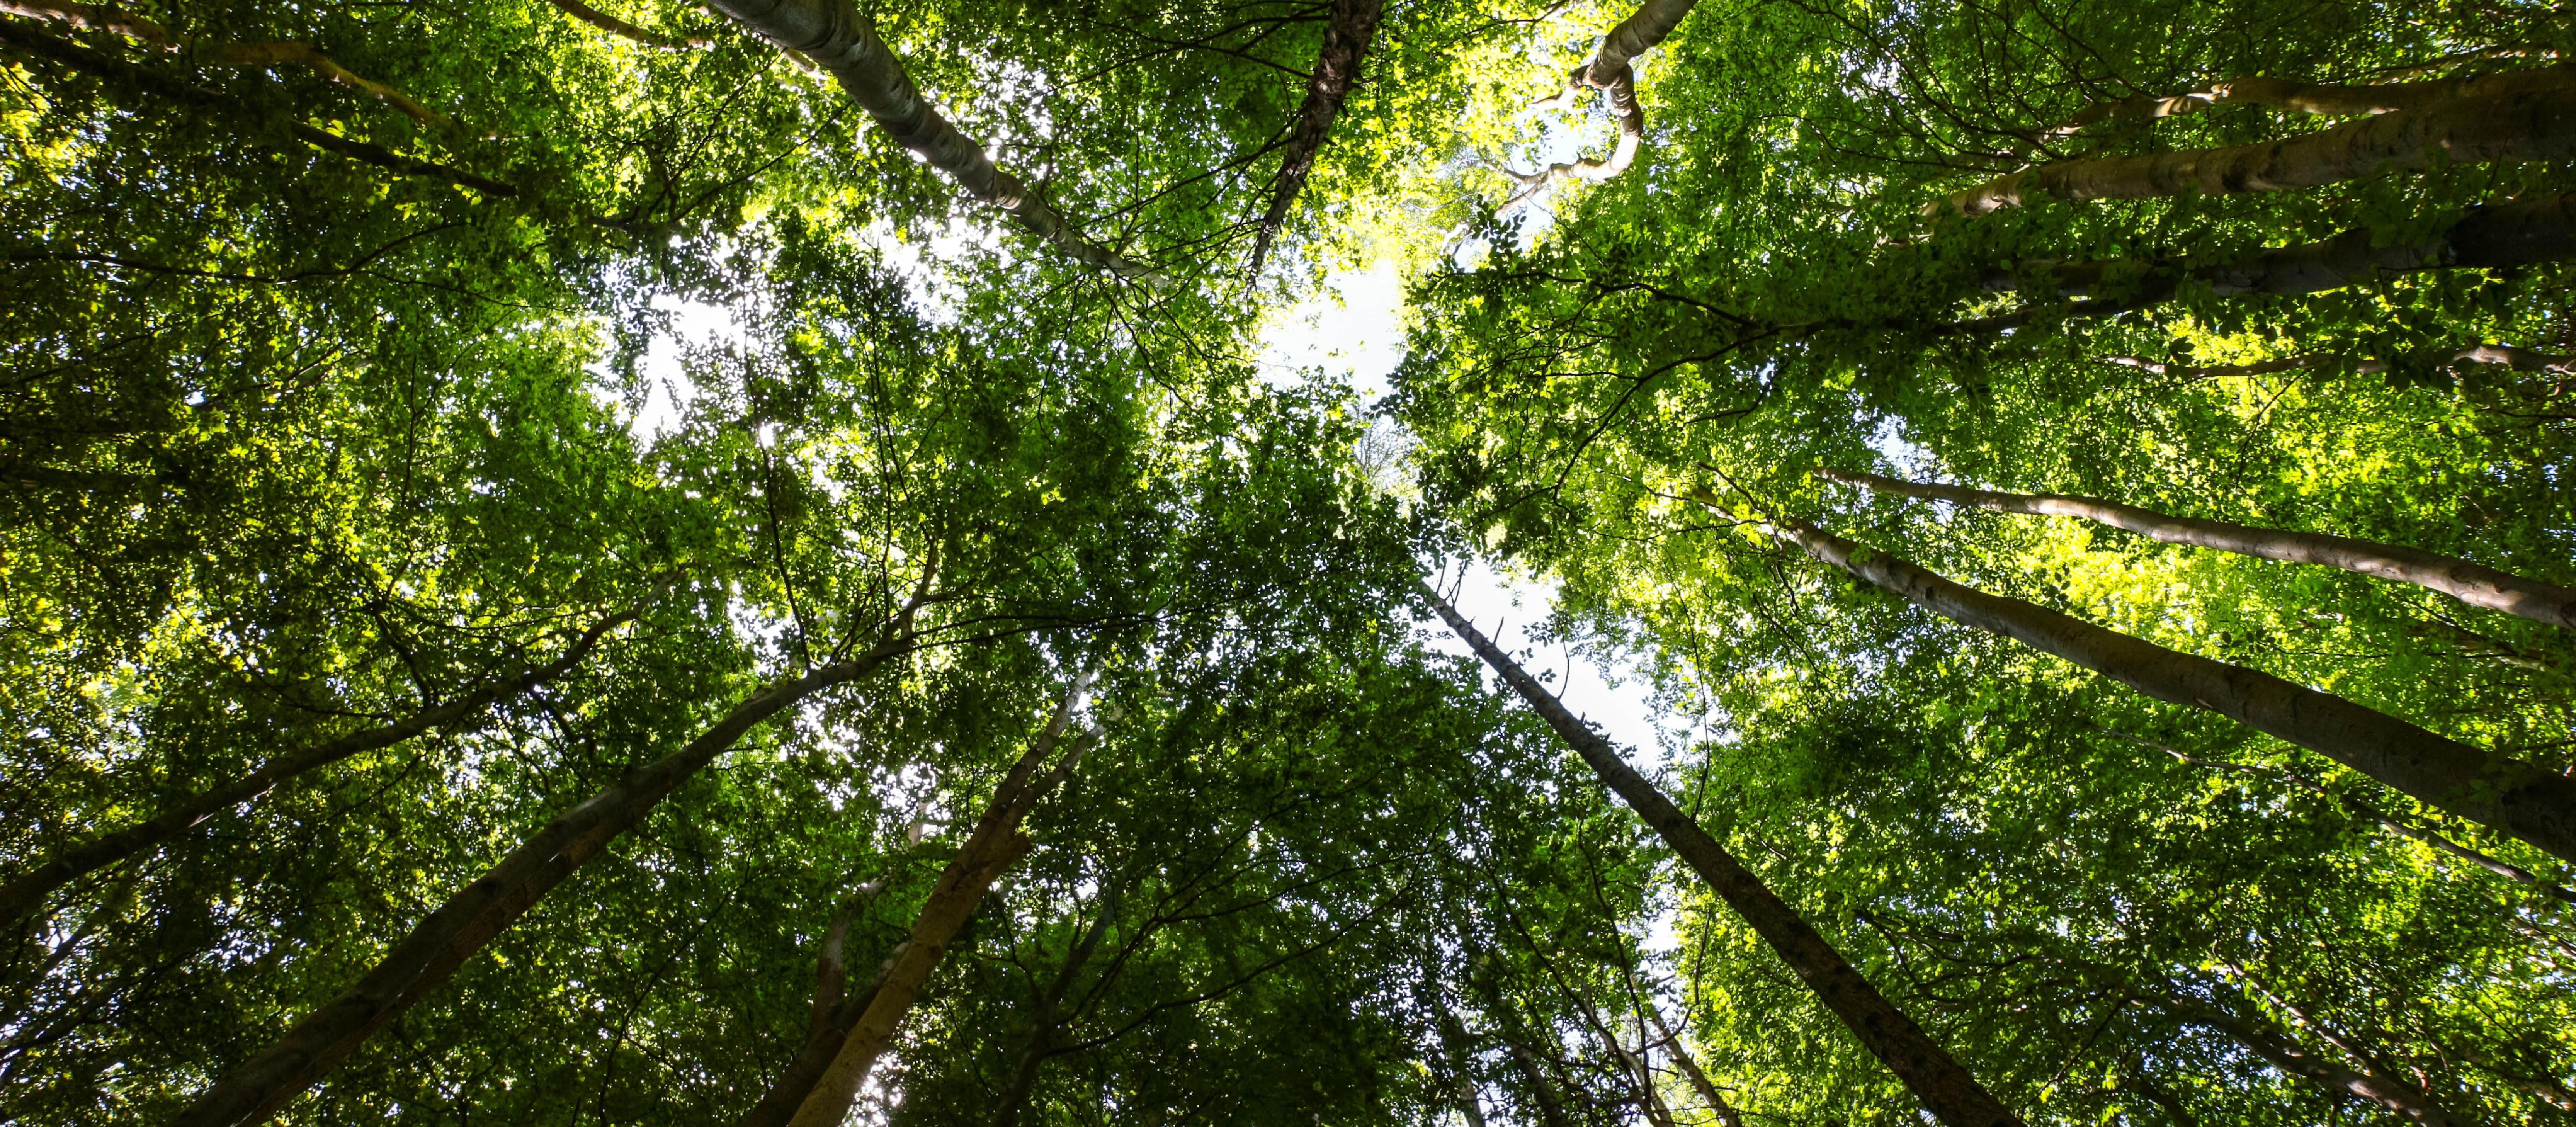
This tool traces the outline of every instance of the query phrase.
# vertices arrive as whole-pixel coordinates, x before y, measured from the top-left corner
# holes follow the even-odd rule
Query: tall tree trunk
[[[1697,0],[1648,0],[1605,35],[1595,56],[1577,76],[1577,81],[1595,88],[1607,89],[1630,75],[1635,58],[1661,43],[1692,10]]]
[[[2334,366],[2343,358],[2321,352],[2239,365],[2190,366],[2165,363],[2134,356],[2103,356],[2103,362],[2141,369],[2159,375],[2168,375],[2183,379],[2204,379],[2255,376]],[[2576,356],[2558,355],[2509,345],[2483,344],[2462,348],[2436,350],[2415,355],[2416,362],[2438,366],[2468,363],[2501,365],[2523,372],[2576,373]],[[2356,375],[2385,375],[2395,367],[2388,359],[2369,359],[2354,363],[2349,370]]]
[[[806,1037],[798,1052],[764,1095],[738,1122],[738,1127],[783,1127],[806,1092],[822,1074],[858,1016],[866,1010],[883,983],[882,974],[856,995],[847,994],[844,952],[848,932],[863,901],[876,890],[864,885],[860,894],[829,927],[819,947],[817,991]]]
[[[1037,999],[1032,1037],[1019,1056],[989,1122],[989,1127],[1013,1127],[1034,1089],[1040,1071],[1052,1048],[1063,1001],[1084,965],[1088,963],[1118,915],[1123,898],[1123,885],[1111,884],[1094,920],[1081,936],[1057,974]]]
[[[1382,15],[1382,0],[1334,0],[1316,65],[1273,189],[1271,200],[1259,227],[1249,274],[1257,279],[1272,243],[1303,186],[1357,77]]]
[[[2171,96],[2144,95],[2093,104],[2039,135],[2045,139],[2064,137],[2104,121],[2147,120],[2190,114],[2225,105],[2257,105],[2286,112],[2333,116],[2366,116],[2416,109],[2447,100],[2487,98],[2548,85],[2554,78],[2548,68],[2437,80],[2375,84],[2309,84],[2273,77],[2243,77],[2213,84],[2204,89]]]
[[[1725,1127],[1743,1127],[1742,1115],[1723,1095],[1689,1051],[1684,1041],[1667,1023],[1658,1006],[1649,998],[1642,1003],[1674,1060],[1697,1093]]]
[[[589,799],[554,819],[478,879],[448,898],[355,984],[299,1020],[277,1041],[228,1072],[175,1119],[175,1127],[243,1127],[266,1120],[340,1062],[371,1034],[399,1017],[617,836],[638,823],[683,782],[731,747],[755,725],[816,691],[861,678],[911,648],[913,617],[926,600],[931,572],[926,568],[921,587],[865,654],[756,691],[695,740],[671,755],[628,772]]]
[[[2067,200],[2152,198],[2194,191],[2210,195],[2311,188],[2393,171],[2423,168],[2437,161],[2462,164],[2502,161],[2562,160],[2576,155],[2576,68],[2559,67],[2515,88],[2476,96],[2445,99],[2286,139],[2249,145],[2138,156],[2057,161],[2016,172],[1950,195],[1947,210],[1973,216],[2020,205],[2037,193]]]
[[[2474,605],[2576,630],[2576,590],[2423,550],[2344,537],[2238,525],[2228,522],[2170,515],[2116,502],[2083,496],[2014,494],[1939,483],[1922,483],[1820,467],[1813,472],[1819,478],[1878,491],[2011,513],[2079,517],[2173,544],[2207,548],[2259,558],[2329,567],[2423,587]]]
[[[936,883],[905,940],[887,960],[872,998],[850,1027],[827,1066],[802,1097],[789,1121],[792,1127],[836,1127],[843,1122],[874,1063],[891,1042],[904,1015],[957,933],[1000,873],[1028,852],[1032,845],[1017,827],[1037,802],[1070,772],[1100,735],[1097,728],[1082,734],[1043,777],[1031,778],[1050,753],[1092,677],[1086,673],[1067,696],[1050,723],[1006,775],[977,824]]]
[[[2120,681],[2155,699],[2207,709],[2326,756],[2416,799],[2514,836],[2562,859],[2576,861],[2576,779],[2484,752],[2336,696],[2300,686],[2259,671],[2174,651],[2025,602],[1967,588],[1907,561],[1861,547],[1802,522],[1776,521],[1778,534],[1816,559],[1961,623],[2008,637]],[[1715,496],[1702,489],[1702,502],[1723,509]]]
[[[2368,227],[2347,231],[2329,240],[2270,249],[2246,257],[2216,262],[2189,260],[2173,263],[2114,260],[2050,264],[2038,273],[2061,294],[2095,293],[2110,278],[2125,274],[2133,291],[2125,296],[2082,302],[2065,311],[2068,316],[2100,316],[2147,307],[2174,298],[2186,282],[2204,285],[2219,296],[2262,294],[2292,296],[2322,292],[2373,281],[2390,275],[2438,269],[2498,269],[2564,261],[2576,255],[2576,192],[2471,208],[2459,221],[2436,233],[2386,243]],[[2026,325],[2031,314],[2018,312],[1935,326],[1944,332],[1986,332]],[[1990,289],[2017,289],[2020,278],[1999,272],[1986,280]]]
[[[1466,1127],[1487,1127],[1477,1087],[1470,1070],[1473,1055],[1467,1050],[1467,1033],[1449,1008],[1435,981],[1432,988],[1435,994],[1432,1004],[1436,1010],[1437,1028],[1453,1104],[1457,1109]]]
[[[711,46],[713,40],[691,37],[687,38],[662,36],[603,12],[580,0],[546,0],[552,5],[574,18],[599,29],[651,48],[667,51],[680,51]]]
[[[0,887],[0,923],[13,923],[37,906],[47,894],[78,877],[167,844],[220,811],[255,799],[286,780],[361,752],[395,745],[432,729],[456,725],[497,702],[516,697],[559,676],[580,664],[608,631],[637,618],[630,612],[612,616],[592,626],[556,661],[492,683],[445,704],[424,709],[396,723],[353,734],[269,761],[237,781],[178,799],[146,821],[66,849]]]
[[[898,143],[953,179],[975,199],[1012,213],[1023,226],[1072,260],[1125,277],[1142,277],[1152,271],[1081,238],[1042,196],[994,165],[980,145],[962,134],[922,98],[901,64],[879,38],[870,19],[849,0],[708,0],[709,6],[777,45],[803,54],[836,79],[846,92]]]
[[[1627,765],[1608,741],[1578,718],[1424,583],[1420,592],[1445,622],[1580,754],[1602,779],[1770,946],[1875,1057],[1892,1069],[1932,1114],[1949,1127],[1994,1127],[2021,1123],[1945,1050],[1874,988],[1829,942],[1650,782]]]
[[[114,7],[61,0],[0,0],[0,13],[61,21],[81,28],[108,32],[170,50],[188,50],[207,60],[234,66],[259,67],[285,64],[301,66],[330,81],[371,94],[424,124],[444,124],[450,120],[394,89],[351,72],[323,52],[307,44],[291,42],[213,42],[174,34],[161,24]]]
[[[2456,1115],[2438,1106],[2422,1089],[2371,1071],[2357,1071],[2308,1050],[2274,1032],[2186,998],[2169,996],[2157,999],[2182,1020],[2217,1031],[2255,1053],[2287,1075],[2299,1077],[2337,1095],[2351,1096],[2382,1106],[2404,1120],[2422,1127],[2482,1127],[2476,1120]]]

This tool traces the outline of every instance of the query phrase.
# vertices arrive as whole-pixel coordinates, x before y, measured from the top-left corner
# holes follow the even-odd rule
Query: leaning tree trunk
[[[631,771],[546,826],[423,920],[359,981],[294,1024],[278,1041],[228,1072],[175,1119],[173,1127],[240,1127],[264,1121],[452,974],[564,879],[652,811],[671,791],[728,749],[755,725],[816,691],[860,678],[908,650],[914,639],[910,623],[927,596],[928,570],[922,586],[867,653],[758,690],[690,744],[667,757]]]
[[[2102,356],[2103,362],[2135,368],[2156,374],[2191,380],[2258,376],[2298,370],[2333,367],[2346,361],[2334,354],[2312,353],[2239,365],[2177,365],[2134,356]],[[2518,372],[2576,373],[2576,356],[2554,354],[2511,345],[2482,344],[2459,348],[2441,348],[2415,354],[2414,362],[2438,366],[2475,363],[2505,366]],[[2385,375],[2396,366],[2386,359],[2368,359],[2352,362],[2348,370],[2354,375]]]
[[[1067,696],[1050,723],[1004,778],[973,831],[943,872],[905,939],[887,960],[870,1001],[850,1027],[827,1066],[803,1094],[788,1122],[794,1127],[836,1127],[844,1121],[876,1059],[887,1049],[907,1010],[961,928],[999,874],[1029,851],[1032,845],[1017,827],[1038,801],[1070,772],[1100,735],[1096,727],[1073,742],[1059,762],[1042,777],[1030,779],[1051,751],[1091,678],[1087,673]]]
[[[1123,884],[1111,884],[1095,919],[1079,938],[1058,973],[1038,998],[1034,1008],[1032,1036],[1020,1055],[989,1120],[989,1127],[1015,1127],[1018,1117],[1033,1092],[1042,1067],[1053,1047],[1064,996],[1070,991],[1082,968],[1089,962],[1118,915],[1123,901]]]
[[[2366,116],[2416,109],[2447,100],[2493,97],[2553,82],[2551,69],[2538,69],[2450,79],[2376,84],[2306,84],[2274,77],[2245,77],[2211,84],[2205,89],[2167,96],[2141,94],[2129,98],[2095,103],[2039,135],[2043,139],[2062,138],[2104,121],[2149,120],[2191,114],[2226,105],[2255,105],[2286,112],[2331,116]]]
[[[2294,296],[2329,291],[2405,273],[2439,269],[2501,269],[2567,261],[2576,255],[2576,192],[2471,208],[2455,223],[2434,233],[2393,241],[2365,227],[2323,241],[2270,249],[2245,257],[2213,262],[2189,259],[2173,263],[2121,260],[2053,263],[2035,272],[2056,292],[2069,295],[2094,293],[2115,277],[2127,276],[2128,294],[2078,303],[2062,312],[2069,316],[2100,316],[2143,308],[2175,298],[2186,282],[2206,287],[2217,296],[2260,294]],[[2028,325],[2033,314],[2024,311],[1931,327],[1944,332],[1986,332]],[[1986,279],[1990,289],[2017,289],[2022,279],[2001,271]]]
[[[1627,765],[1609,742],[1568,710],[1425,583],[1420,591],[1440,617],[1580,754],[1595,771],[1764,940],[1873,1055],[1892,1070],[1935,1117],[1950,1127],[1996,1127],[2021,1123],[1939,1044],[1874,988],[1819,932],[1650,782]]]
[[[1609,157],[1556,163],[1531,173],[1497,168],[1521,187],[1502,207],[1508,208],[1534,196],[1550,184],[1560,180],[1605,181],[1616,177],[1632,165],[1643,140],[1645,117],[1635,87],[1633,60],[1665,39],[1690,12],[1697,0],[1648,0],[1604,37],[1594,57],[1571,74],[1563,92],[1540,104],[1571,110],[1586,88],[1606,91],[1620,130]]]
[[[1907,561],[1861,547],[1800,521],[1778,521],[1778,534],[1815,558],[1955,621],[2010,638],[2106,675],[2159,700],[2207,709],[2329,757],[2417,800],[2514,836],[2561,859],[2576,861],[2576,778],[2495,756],[2358,704],[2251,669],[2177,652],[2030,603],[1970,589]],[[1701,502],[1722,509],[1713,493]]]
[[[1609,88],[1629,73],[1636,58],[1663,41],[1692,10],[1697,0],[1648,0],[1605,36],[1595,56],[1577,76],[1577,82],[1596,88]]]
[[[1259,228],[1249,274],[1257,279],[1270,247],[1307,178],[1353,85],[1382,15],[1381,0],[1334,0],[1316,65],[1265,214]]]
[[[1029,231],[1077,262],[1125,277],[1139,277],[1152,272],[1080,237],[1041,195],[994,165],[980,145],[966,137],[922,98],[901,64],[879,38],[870,19],[849,0],[708,0],[709,6],[778,46],[801,53],[834,77],[846,92],[898,143],[953,179],[977,200],[1012,213]]]
[[[443,705],[426,708],[401,721],[354,734],[266,762],[246,776],[227,785],[181,798],[144,822],[60,851],[42,864],[0,886],[0,923],[15,922],[55,889],[86,874],[165,845],[224,809],[255,799],[286,780],[365,751],[389,747],[439,727],[455,725],[495,703],[518,696],[565,673],[583,661],[606,632],[637,617],[631,612],[611,616],[586,631],[557,661],[487,685]]]
[[[424,124],[446,124],[449,119],[390,87],[351,72],[328,55],[307,44],[292,42],[220,42],[175,35],[162,25],[113,6],[58,0],[0,0],[0,13],[62,21],[78,28],[105,31],[169,50],[187,50],[204,59],[228,65],[251,67],[299,65],[326,79],[377,97]]]
[[[2272,1031],[2235,1018],[2212,1007],[2183,998],[2170,996],[2156,999],[2181,1020],[2215,1030],[2252,1051],[2285,1074],[2298,1077],[2336,1095],[2353,1097],[2382,1107],[2417,1127],[2481,1127],[2478,1121],[2453,1114],[2437,1105],[2423,1089],[2371,1071],[2358,1071],[2311,1052]]]
[[[844,956],[848,933],[867,899],[877,890],[872,882],[861,891],[827,929],[818,949],[817,987],[804,1044],[757,1104],[737,1122],[737,1127],[783,1127],[805,1094],[822,1074],[860,1014],[866,1011],[883,982],[882,974],[856,995],[846,991],[847,974]]]
[[[2453,557],[2407,547],[2329,535],[2245,526],[2222,521],[2168,515],[2112,501],[2080,496],[2015,494],[1937,483],[1920,483],[1821,467],[1813,472],[1818,478],[1879,491],[2012,513],[2080,517],[2169,543],[2208,548],[2266,559],[2330,567],[2424,587],[2474,605],[2576,630],[2576,589],[2524,577]]]
[[[2458,164],[2566,159],[2576,155],[2576,68],[2552,68],[2519,88],[2478,96],[2447,99],[2286,139],[2250,145],[2136,156],[2057,161],[2016,172],[1951,195],[1947,210],[1973,216],[2020,205],[2039,193],[2065,200],[2152,198],[2195,192],[2212,195],[2311,188],[2391,171],[2419,169],[2439,161]]]
[[[1676,1063],[1697,1093],[1724,1127],[1743,1127],[1742,1115],[1724,1096],[1699,1064],[1677,1032],[1668,1025],[1659,1008],[1651,999],[1645,999],[1643,1004]]]

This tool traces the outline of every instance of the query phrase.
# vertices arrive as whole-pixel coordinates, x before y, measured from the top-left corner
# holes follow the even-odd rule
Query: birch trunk
[[[231,1070],[176,1118],[173,1127],[243,1127],[264,1121],[447,978],[564,879],[652,811],[671,791],[732,746],[755,725],[816,691],[863,677],[908,649],[912,642],[911,620],[927,592],[925,584],[868,653],[756,691],[691,743],[667,757],[633,770],[546,826],[423,920],[355,984],[298,1021],[277,1041]]]
[[[973,198],[1013,214],[1024,227],[1074,261],[1124,277],[1142,277],[1151,270],[1082,239],[1042,197],[1011,174],[995,166],[980,145],[962,134],[922,98],[901,64],[879,38],[870,19],[849,0],[708,0],[709,6],[780,47],[800,53],[831,75],[892,139],[953,179]]]
[[[2170,650],[2019,600],[1973,590],[1906,561],[1860,547],[1799,521],[1779,522],[1777,534],[1823,562],[1960,623],[2008,637],[2114,679],[2156,699],[2213,711],[2335,760],[2417,800],[2509,834],[2564,860],[2576,860],[2576,780],[2528,764],[2502,759],[2355,703],[2254,670]]]
[[[792,1127],[840,1127],[874,1063],[891,1042],[901,1020],[959,930],[1000,873],[1028,853],[1032,845],[1017,827],[1038,801],[1071,771],[1098,736],[1097,728],[1075,741],[1060,762],[1041,778],[1030,779],[1050,753],[1091,677],[1086,674],[1068,695],[1051,722],[1006,776],[972,832],[943,872],[905,939],[887,960],[871,1000],[850,1027],[827,1066],[803,1096],[789,1122]]]
[[[1577,718],[1426,584],[1420,591],[1443,620],[1579,753],[1594,770],[1780,957],[1876,1058],[1889,1067],[1937,1119],[1951,1127],[2018,1127],[2021,1123],[1943,1048],[1874,988],[1829,942],[1650,782],[1627,765],[1607,740]]]
[[[2042,193],[2064,200],[2153,198],[2194,191],[2212,195],[2311,188],[2393,171],[2424,168],[2438,160],[2455,164],[2566,159],[2576,155],[2576,67],[2536,72],[2544,77],[2501,92],[2442,100],[2278,141],[2216,149],[2053,162],[2007,175],[1950,196],[1949,211],[1972,216],[2019,205]]]
[[[579,637],[559,660],[480,688],[443,705],[426,708],[399,722],[354,734],[266,762],[246,776],[227,785],[179,798],[149,820],[61,851],[45,862],[0,886],[0,922],[14,922],[36,907],[47,894],[83,875],[168,844],[222,810],[256,799],[286,780],[365,751],[389,747],[434,729],[458,724],[497,702],[514,698],[565,673],[582,662],[607,632],[636,618],[631,612],[604,619]]]
[[[1382,0],[1334,0],[1316,65],[1264,217],[1261,222],[1249,273],[1256,278],[1295,198],[1299,195],[1359,72],[1382,15]]]
[[[2212,84],[2206,89],[2168,96],[2142,95],[2094,104],[2041,134],[2043,138],[2065,137],[2105,121],[2148,120],[2191,114],[2226,105],[2256,105],[2287,112],[2327,116],[2367,116],[2416,109],[2446,100],[2493,97],[2548,84],[2552,71],[2539,69],[2452,79],[2375,84],[2312,84],[2271,77],[2245,77]]]
[[[109,32],[169,50],[189,50],[206,59],[228,65],[250,67],[286,64],[301,66],[330,81],[345,85],[383,100],[405,114],[426,124],[445,124],[449,119],[390,87],[355,74],[311,45],[292,42],[217,43],[174,34],[161,24],[110,6],[55,0],[0,0],[0,13],[61,21],[80,28]]]
[[[2336,536],[2245,526],[2228,522],[2168,515],[2121,503],[2082,496],[2017,494],[1935,483],[1921,483],[1819,467],[1816,477],[1872,490],[2011,513],[2078,517],[2168,543],[2207,548],[2265,559],[2329,567],[2423,587],[2474,605],[2569,629],[2576,629],[2576,589],[2516,575],[2458,558],[2407,547]]]

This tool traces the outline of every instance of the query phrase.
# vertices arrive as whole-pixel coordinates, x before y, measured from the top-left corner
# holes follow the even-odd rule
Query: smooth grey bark
[[[882,973],[854,996],[845,990],[847,975],[844,956],[847,935],[865,901],[877,889],[864,885],[859,896],[832,922],[819,946],[816,995],[805,1042],[758,1102],[737,1121],[738,1127],[783,1127],[814,1082],[822,1075],[860,1014],[868,1008],[883,981]]]
[[[104,31],[173,51],[186,50],[205,60],[235,66],[300,65],[327,80],[370,94],[423,124],[446,124],[451,120],[390,87],[355,74],[324,53],[308,44],[278,41],[228,42],[174,35],[163,25],[112,6],[56,0],[0,0],[0,13],[60,21],[80,28]]]
[[[1607,89],[1627,77],[1636,58],[1663,41],[1692,10],[1697,0],[1648,0],[1605,35],[1595,56],[1576,77],[1576,81],[1594,88]]]
[[[1767,944],[1877,1059],[1890,1068],[1934,1117],[1950,1127],[2020,1127],[2022,1121],[1999,1102],[1939,1044],[1881,994],[1818,931],[1649,781],[1628,766],[1609,742],[1572,713],[1427,585],[1418,588],[1433,610],[1583,758],[1597,773]]]
[[[594,27],[645,46],[664,51],[681,51],[711,46],[713,41],[703,38],[662,36],[603,12],[579,0],[546,0],[551,4],[568,15]]]
[[[1800,521],[1774,520],[1776,535],[1818,560],[1960,623],[2013,639],[2110,677],[2158,700],[2204,708],[2324,755],[2411,797],[2520,839],[2561,859],[2576,861],[2576,780],[2526,763],[2501,758],[2352,702],[2255,670],[2178,652],[2029,603],[1968,588],[1903,559],[1867,549]],[[1723,510],[1713,493],[1701,501]]]
[[[1029,852],[1032,843],[1017,830],[1024,817],[1075,767],[1100,736],[1096,727],[1073,741],[1059,761],[1042,776],[1032,778],[1052,751],[1093,676],[1085,673],[1067,695],[1050,722],[1004,778],[971,833],[941,875],[906,938],[887,959],[870,1002],[852,1024],[824,1070],[804,1094],[789,1122],[792,1127],[840,1127],[874,1063],[889,1045],[901,1021],[954,938],[1000,873]]]
[[[1594,57],[1570,75],[1565,90],[1540,104],[1570,110],[1587,88],[1606,91],[1620,130],[1609,157],[1554,163],[1532,173],[1496,167],[1519,184],[1519,189],[1502,207],[1507,209],[1530,198],[1559,179],[1599,182],[1615,178],[1632,165],[1642,143],[1646,120],[1635,89],[1633,60],[1664,40],[1691,11],[1697,0],[1649,0],[1605,35]]]
[[[2264,559],[2328,567],[2426,588],[2474,605],[2569,629],[2576,629],[2576,590],[2433,552],[2346,537],[2240,525],[2224,521],[2169,515],[2105,499],[2069,495],[2008,493],[1940,483],[1914,482],[1865,473],[1818,467],[1813,473],[1821,479],[1888,493],[2012,513],[2076,517],[2115,527],[2163,542],[2212,549]]]
[[[2530,80],[2488,93],[2444,99],[2281,140],[2225,148],[2051,162],[2016,172],[1952,194],[1946,202],[1948,212],[1973,216],[2020,205],[2039,193],[2065,200],[2153,198],[2195,191],[2211,195],[2312,188],[2392,171],[2419,169],[2440,162],[2459,164],[2567,159],[2576,155],[2576,68],[2559,67],[2537,72]]]
[[[291,778],[362,752],[392,746],[437,728],[456,725],[493,704],[520,695],[579,666],[607,632],[636,618],[630,611],[606,618],[578,637],[559,660],[492,683],[446,703],[421,710],[395,723],[356,733],[268,761],[245,776],[226,785],[176,799],[146,821],[62,850],[34,868],[0,885],[0,923],[13,923],[35,908],[47,894],[81,876],[167,844],[223,810],[253,800]]]
[[[2036,277],[2062,295],[2090,294],[2117,283],[2128,291],[2124,295],[2081,302],[2064,311],[2067,316],[2100,316],[2147,307],[2175,298],[2185,284],[2204,286],[2219,297],[2259,294],[2294,296],[2327,291],[2407,273],[2439,269],[2502,269],[2576,259],[2576,192],[2470,208],[2456,223],[2433,233],[2390,242],[2365,227],[2323,241],[2279,247],[2228,260],[2185,259],[2173,262],[2118,260],[2037,264]],[[2030,323],[2030,312],[2014,312],[1993,317],[1931,326],[1945,332],[1989,332]],[[2020,289],[2022,278],[2008,271],[1988,276],[1988,289]]]
[[[1081,238],[1041,195],[993,164],[981,146],[961,133],[922,98],[901,63],[878,37],[872,21],[849,0],[707,0],[709,6],[777,46],[800,53],[832,76],[892,139],[953,179],[973,198],[1011,213],[1028,230],[1076,262],[1124,277],[1143,277],[1152,270]]]
[[[2205,89],[2167,96],[2144,95],[2093,104],[2039,135],[2044,138],[2065,137],[2104,121],[2151,120],[2196,113],[2224,105],[2256,105],[2287,112],[2331,116],[2365,116],[2409,110],[2452,99],[2493,97],[2548,84],[2552,79],[2548,68],[2449,79],[2371,84],[2304,83],[2268,76],[2244,77],[2211,84]]]
[[[1334,0],[1316,64],[1273,189],[1271,200],[1259,227],[1249,275],[1258,278],[1270,247],[1285,220],[1289,208],[1300,192],[1357,77],[1382,15],[1382,0]]]
[[[175,1127],[246,1127],[266,1120],[452,974],[544,896],[764,719],[817,691],[861,678],[912,647],[914,615],[927,599],[930,571],[926,568],[921,587],[866,653],[757,690],[683,749],[628,773],[549,823],[480,877],[451,896],[399,942],[359,981],[299,1020],[278,1040],[225,1074],[173,1121]]]

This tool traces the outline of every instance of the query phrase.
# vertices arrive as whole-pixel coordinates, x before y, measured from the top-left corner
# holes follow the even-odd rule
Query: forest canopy
[[[0,0],[0,1123],[726,1125],[2112,1126],[2576,1123],[2576,10],[2520,0],[1967,0],[1946,6],[1863,0],[396,0]],[[1402,355],[1385,372],[1282,368],[1279,326],[1372,270],[1401,278]],[[1620,725],[1583,712],[1558,653],[1629,677]],[[1540,599],[1518,637],[1471,613],[1490,575]]]

